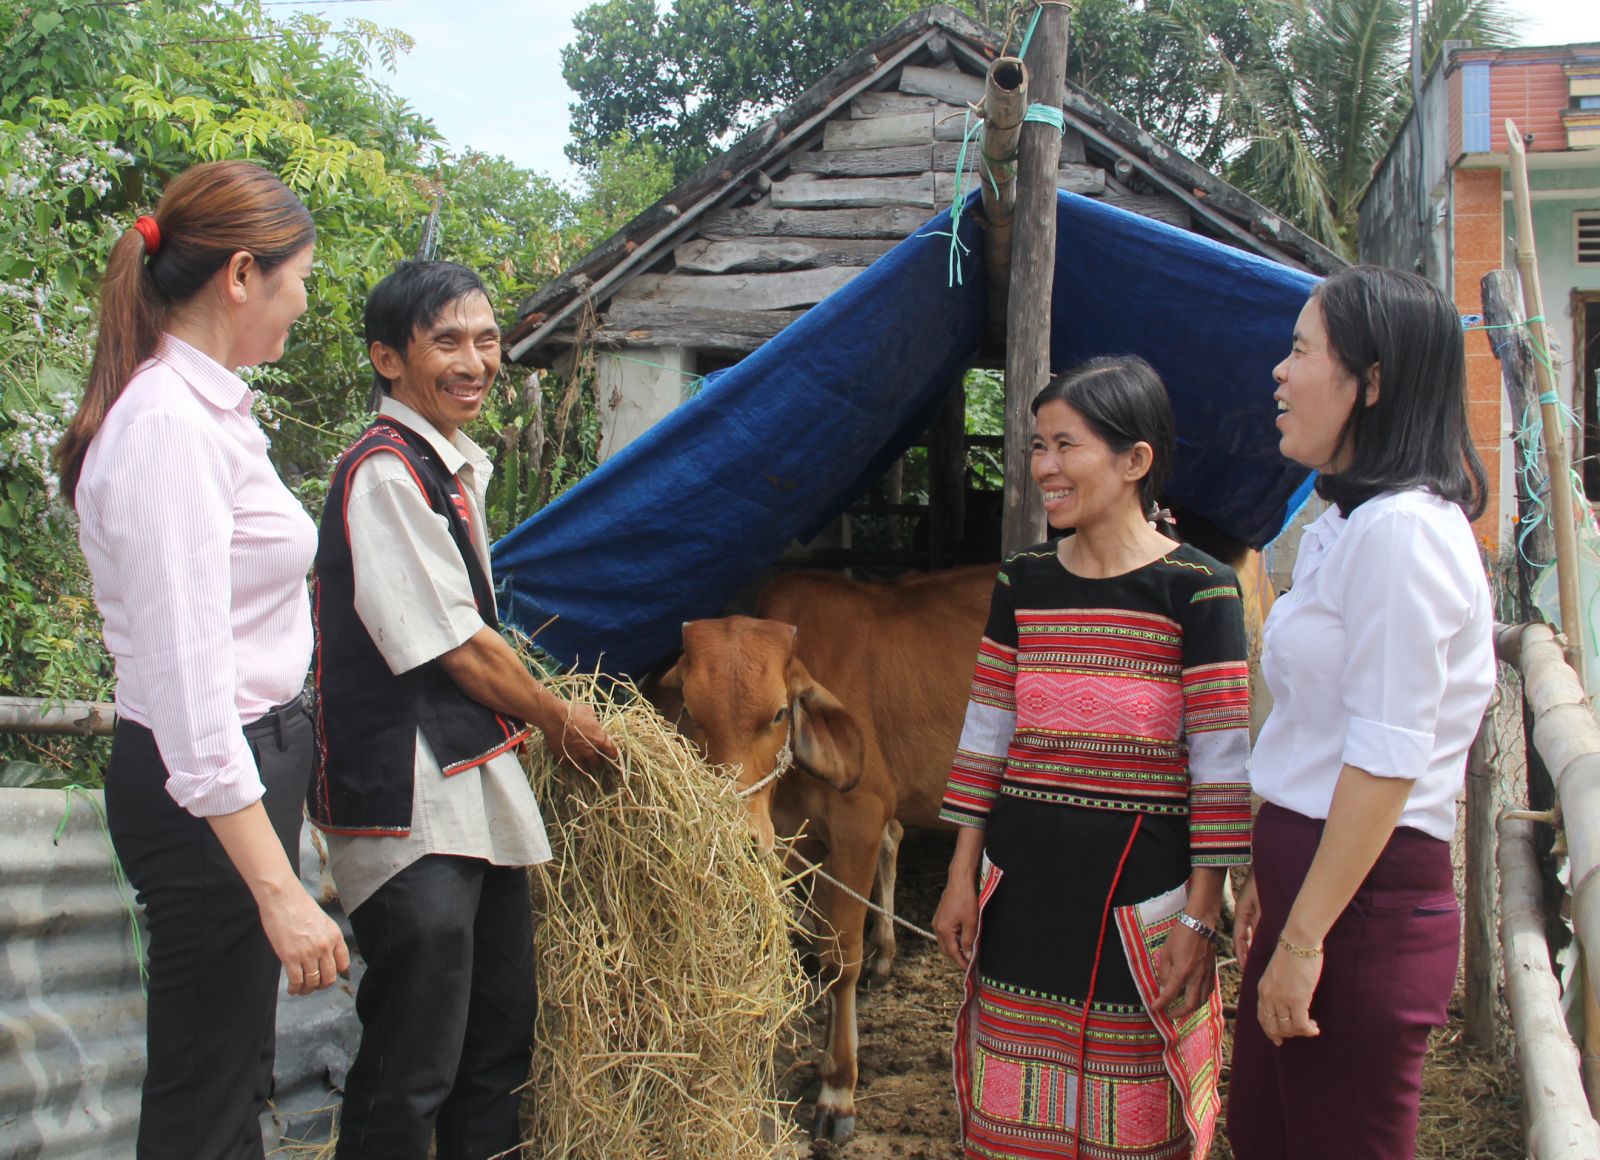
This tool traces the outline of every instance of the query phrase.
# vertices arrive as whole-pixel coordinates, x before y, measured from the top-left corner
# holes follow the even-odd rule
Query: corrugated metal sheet
[[[7,1160],[62,1160],[132,1156],[145,1063],[144,1010],[127,905],[114,884],[109,845],[99,813],[100,794],[76,794],[59,843],[54,836],[67,812],[67,796],[60,790],[0,789],[0,1158]],[[269,1150],[284,1139],[326,1138],[328,1108],[352,1058],[359,1034],[352,979],[309,997],[279,999],[275,1103],[261,1121]],[[308,827],[302,831],[302,876],[349,935],[348,925],[332,899],[321,855]]]

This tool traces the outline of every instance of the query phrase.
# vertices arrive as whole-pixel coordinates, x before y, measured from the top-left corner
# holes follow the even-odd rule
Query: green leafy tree
[[[910,0],[839,0],[821,5],[788,0],[677,0],[662,10],[651,0],[600,0],[576,14],[576,39],[562,50],[563,76],[578,98],[571,107],[573,144],[567,150],[574,162],[590,166],[619,135],[662,147],[680,178],[698,168],[729,135],[799,95],[807,87],[921,5]]]
[[[305,199],[319,228],[310,300],[282,361],[254,373],[259,412],[280,470],[312,510],[318,509],[330,460],[365,422],[370,372],[360,335],[366,291],[398,260],[425,249],[480,270],[507,326],[520,300],[666,188],[660,158],[650,150],[603,151],[585,192],[574,193],[499,158],[449,152],[433,126],[372,75],[409,47],[406,37],[361,20],[335,25],[308,15],[275,20],[256,0],[224,5],[155,0],[114,5],[97,0],[0,0],[0,183],[14,212],[0,216],[0,694],[99,699],[109,695],[112,676],[72,518],[58,496],[49,454],[75,409],[91,351],[96,285],[110,247],[138,213],[154,205],[168,179],[199,160],[250,157],[272,168]],[[568,379],[513,373],[474,435],[495,448],[530,433],[534,460],[552,468],[495,510],[496,532],[569,483],[593,460],[593,400],[580,366]],[[40,766],[91,780],[102,748],[0,734],[0,782]],[[552,451],[540,417],[571,397],[559,446]]]
[[[1262,10],[1282,12],[1282,22],[1272,36],[1276,51],[1236,69],[1222,69],[1219,102],[1248,132],[1245,144],[1228,166],[1227,175],[1245,190],[1285,214],[1320,241],[1346,256],[1353,254],[1357,207],[1374,167],[1386,151],[1411,104],[1410,63],[1410,5],[1404,0],[1310,0],[1277,10],[1265,3]],[[1511,41],[1510,15],[1499,0],[1421,0],[1423,67],[1430,70],[1446,40],[1465,39],[1483,47]]]

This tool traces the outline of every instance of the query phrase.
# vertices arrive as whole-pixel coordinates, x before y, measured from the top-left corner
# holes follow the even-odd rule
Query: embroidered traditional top
[[[1135,572],[1104,579],[1078,577],[1062,565],[1051,543],[1011,557],[999,574],[973,680],[972,693],[940,816],[959,825],[982,827],[998,795],[1012,795],[1040,803],[1189,815],[1192,864],[1215,866],[1249,862],[1248,679],[1242,607],[1233,571],[1185,544]]]

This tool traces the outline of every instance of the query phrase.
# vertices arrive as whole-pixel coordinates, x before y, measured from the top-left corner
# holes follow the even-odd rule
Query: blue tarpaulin
[[[856,500],[920,435],[981,344],[987,298],[980,230],[965,214],[958,230],[967,249],[960,284],[949,286],[949,217],[946,211],[734,367],[707,378],[700,392],[494,546],[493,565],[504,618],[536,637],[559,660],[636,674],[678,648],[681,621],[717,615],[732,596],[762,573],[794,539],[807,540]],[[1153,364],[1168,385],[1178,422],[1179,450],[1167,497],[1237,538],[1260,546],[1278,533],[1310,485],[1306,472],[1278,455],[1271,368],[1287,352],[1294,321],[1315,279],[1310,275],[1065,191],[1059,197],[1051,343],[1052,369],[1063,370],[1095,354],[1139,353]]]

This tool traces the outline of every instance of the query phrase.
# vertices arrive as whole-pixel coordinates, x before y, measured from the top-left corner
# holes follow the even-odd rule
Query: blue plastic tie
[[[1062,108],[1039,103],[1030,104],[1024,115],[1023,120],[1051,125],[1059,132],[1064,132],[1065,126],[1065,116]]]

